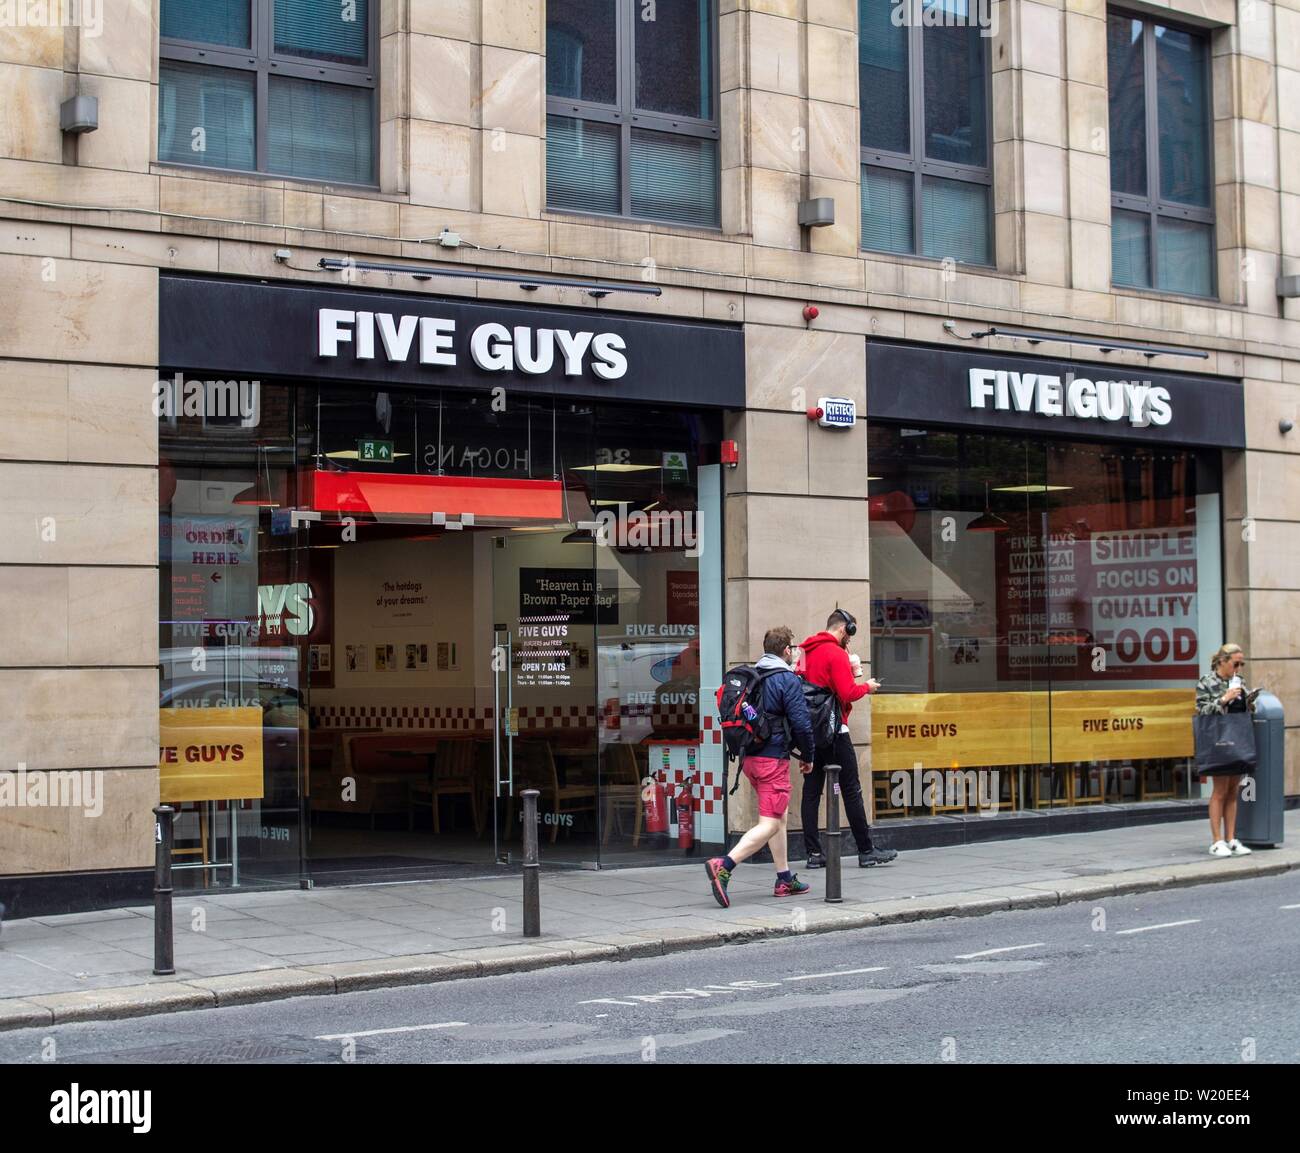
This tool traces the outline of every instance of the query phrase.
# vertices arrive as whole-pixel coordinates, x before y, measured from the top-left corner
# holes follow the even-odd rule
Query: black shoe
[[[810,870],[815,869],[822,869],[826,867],[826,858],[822,853],[810,852],[807,857],[805,867]]]
[[[898,856],[897,851],[889,849],[873,848],[867,852],[857,854],[859,867],[864,868],[891,862]]]

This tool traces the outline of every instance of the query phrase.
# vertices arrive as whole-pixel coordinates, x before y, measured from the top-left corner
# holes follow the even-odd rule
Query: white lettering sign
[[[518,372],[542,376],[562,364],[564,376],[581,376],[586,366],[600,380],[615,381],[625,376],[628,366],[625,340],[616,333],[513,326],[492,322],[479,325],[469,333],[468,347],[473,363],[486,372]],[[455,368],[459,362],[455,347],[456,321],[448,319],[401,314],[322,308],[318,310],[318,356],[325,358],[338,358],[342,346],[350,344],[357,360],[372,360],[380,356],[392,363],[407,362],[414,351],[420,364]]]
[[[1003,370],[972,368],[969,372],[969,406],[974,409],[990,409],[997,411],[1029,412],[1049,417],[1061,416],[1110,422],[1126,420],[1135,427],[1168,425],[1173,417],[1169,390],[1139,381],[1115,380],[1092,380],[1080,377],[1062,379],[1058,376]]]

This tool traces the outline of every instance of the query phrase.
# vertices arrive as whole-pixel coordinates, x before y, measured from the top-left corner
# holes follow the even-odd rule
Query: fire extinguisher
[[[694,799],[693,790],[695,778],[693,774],[686,778],[680,791],[676,797],[678,824],[678,846],[685,852],[692,852],[694,845]]]
[[[645,824],[647,834],[666,834],[668,827],[667,795],[664,785],[653,773],[644,779],[642,792],[645,808]]]

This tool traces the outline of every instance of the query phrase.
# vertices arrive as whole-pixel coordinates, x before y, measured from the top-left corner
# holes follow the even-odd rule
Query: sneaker
[[[864,868],[882,864],[886,864],[896,859],[898,854],[896,850],[873,848],[867,852],[858,854],[858,866]]]
[[[1235,838],[1227,843],[1227,847],[1233,856],[1250,855],[1253,851]]]
[[[816,852],[810,852],[807,857],[805,867],[810,870],[817,869],[824,869],[826,866],[826,858],[822,853]]]
[[[783,881],[778,878],[774,884],[773,897],[780,897],[803,894],[809,891],[810,886],[798,879],[797,874],[792,874],[790,881]]]
[[[1227,843],[1220,839],[1212,844],[1209,851],[1211,856],[1218,857],[1228,857],[1232,855],[1232,851]]]
[[[723,865],[723,858],[712,858],[706,862],[706,872],[709,878],[713,894],[719,905],[726,908],[730,905],[727,889],[731,874]]]

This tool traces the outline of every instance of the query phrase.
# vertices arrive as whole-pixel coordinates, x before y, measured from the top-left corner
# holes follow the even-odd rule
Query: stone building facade
[[[1251,682],[1268,686],[1288,710],[1287,794],[1300,787],[1300,431],[1281,431],[1300,420],[1300,296],[1279,294],[1300,267],[1300,3],[1295,0],[1132,0],[994,0],[987,43],[989,263],[915,254],[863,247],[864,120],[883,115],[885,93],[862,90],[861,9],[853,0],[717,0],[712,78],[717,175],[717,226],[660,223],[631,214],[561,211],[548,196],[548,129],[563,115],[548,59],[547,0],[372,0],[373,179],[357,184],[190,163],[159,155],[166,86],[165,0],[104,0],[26,22],[22,3],[0,7],[0,145],[0,481],[0,602],[8,609],[0,647],[0,768],[38,774],[103,772],[103,816],[88,822],[73,807],[0,807],[0,875],[8,879],[143,870],[152,862],[152,808],[159,800],[159,427],[150,401],[160,368],[160,280],[175,272],[289,285],[329,285],[503,304],[524,300],[517,282],[412,278],[395,271],[321,270],[320,258],[658,286],[660,296],[589,295],[546,283],[527,292],[528,305],[738,325],[743,333],[745,407],[726,412],[724,436],[738,444],[739,466],[724,473],[724,663],[755,657],[771,623],[811,633],[833,604],[873,621],[869,349],[877,342],[1113,368],[1115,372],[1188,371],[1243,388],[1244,441],[1221,454],[1222,592],[1225,632],[1250,654]],[[1212,293],[1114,286],[1112,152],[1107,20],[1117,12],[1202,36],[1208,52]],[[849,430],[821,429],[805,412],[826,394],[853,399],[859,418]],[[98,98],[98,127],[84,134],[60,131],[60,105],[76,94]],[[800,203],[824,196],[834,204],[834,224],[800,226]],[[864,767],[873,758],[869,710],[857,710],[852,728]],[[1106,342],[1206,354],[1193,361],[1101,346]],[[745,789],[728,809],[733,831],[753,819]],[[626,19],[644,19],[641,0],[618,6]],[[446,229],[462,238],[454,249],[435,241]]]

